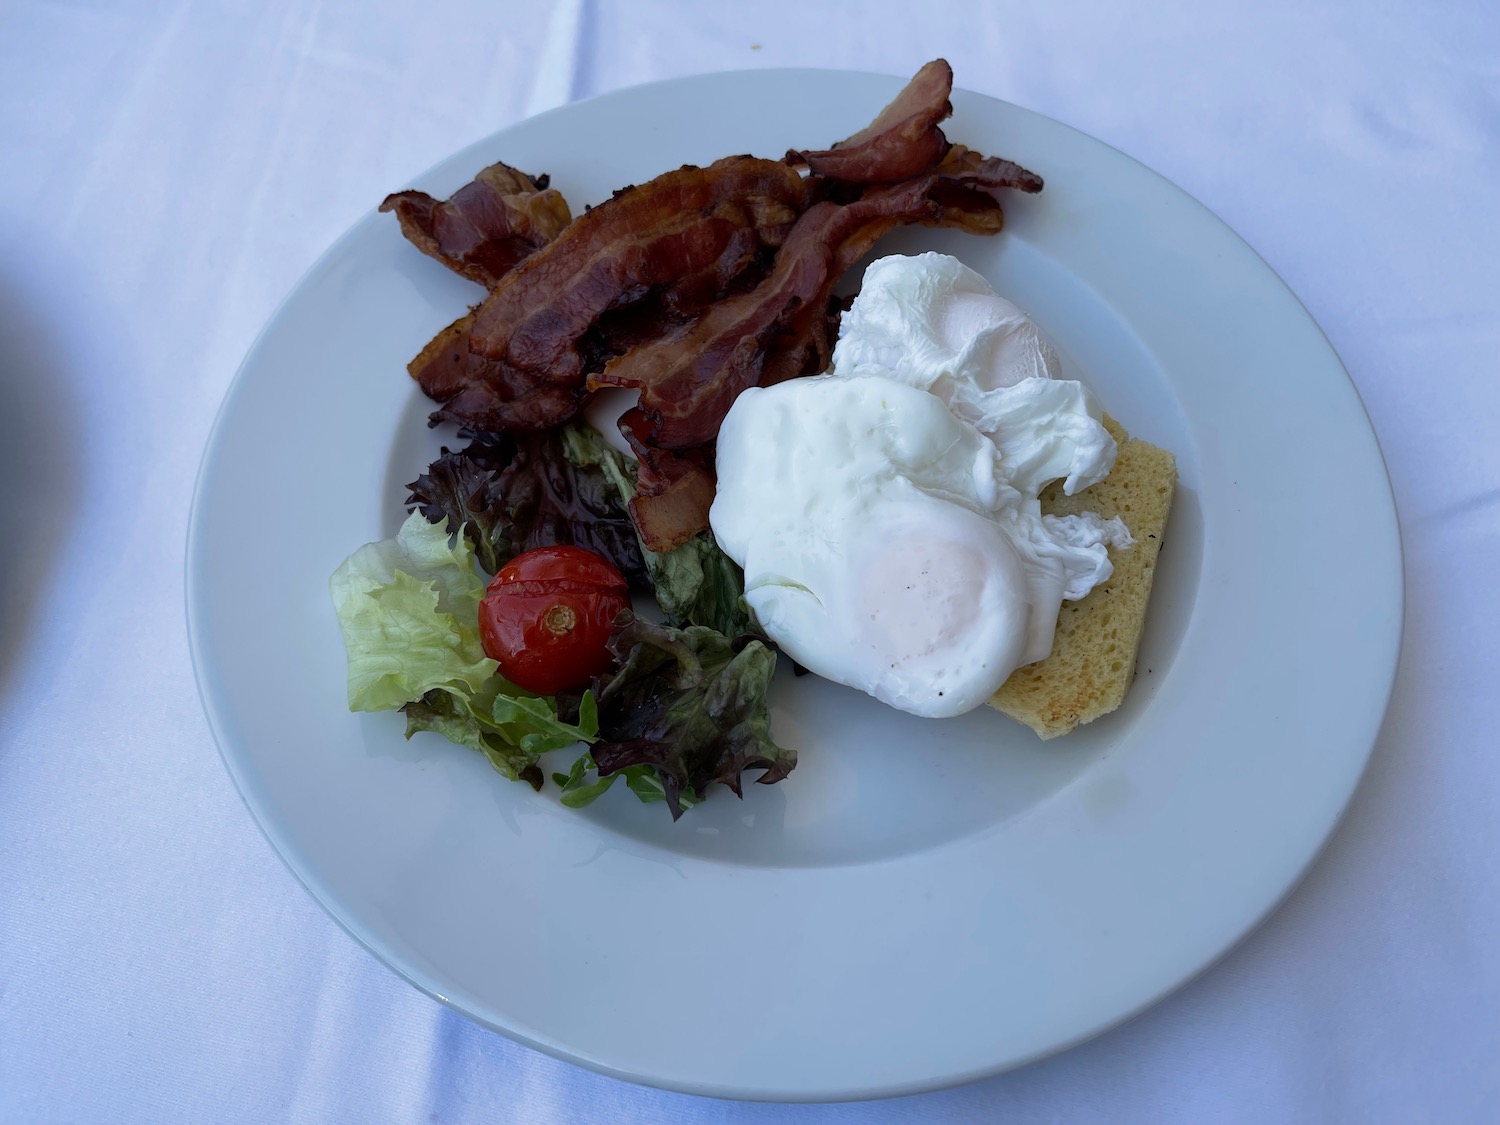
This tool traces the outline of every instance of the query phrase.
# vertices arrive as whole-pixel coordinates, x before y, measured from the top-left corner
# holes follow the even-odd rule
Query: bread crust
[[[1062,604],[1052,652],[1044,659],[1016,670],[989,701],[989,705],[1032,728],[1044,741],[1067,733],[1119,707],[1132,681],[1156,567],[1175,491],[1176,468],[1173,454],[1142,440],[1131,438],[1112,418],[1104,421],[1120,447],[1115,466],[1103,481],[1071,497],[1063,494],[1058,481],[1041,494],[1042,513],[1056,515],[1096,512],[1105,519],[1120,516],[1136,542],[1127,549],[1108,548],[1114,571],[1111,577],[1081,600]]]

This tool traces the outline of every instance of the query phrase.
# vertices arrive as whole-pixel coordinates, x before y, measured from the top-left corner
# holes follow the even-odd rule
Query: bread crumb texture
[[[1062,603],[1052,654],[1040,661],[1017,669],[990,700],[989,705],[1032,728],[1043,740],[1060,736],[1119,707],[1132,681],[1157,561],[1175,491],[1176,471],[1174,455],[1143,440],[1131,438],[1113,419],[1104,421],[1120,447],[1115,465],[1107,479],[1071,497],[1064,495],[1059,481],[1040,494],[1043,514],[1063,515],[1094,511],[1107,520],[1119,515],[1136,542],[1124,550],[1109,548],[1114,574],[1082,600]]]

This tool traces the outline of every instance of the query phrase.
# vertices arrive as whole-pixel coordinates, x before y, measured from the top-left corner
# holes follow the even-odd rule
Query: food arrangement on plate
[[[790,151],[782,161],[735,155],[626,188],[577,217],[547,180],[494,164],[443,203],[409,190],[385,201],[417,248],[486,288],[488,294],[412,359],[409,372],[467,444],[444,452],[410,487],[411,514],[394,538],[356,550],[330,581],[348,655],[351,709],[404,711],[408,735],[428,729],[483,753],[503,775],[543,788],[542,755],[584,742],[587,748],[552,778],[567,805],[587,805],[620,778],[641,800],[666,802],[674,818],[719,783],[739,794],[744,770],[771,784],[789,775],[797,756],[772,738],[766,695],[779,651],[800,667],[914,714],[941,719],[988,703],[1050,739],[1118,707],[1129,685],[1175,481],[1172,455],[1124,434],[1079,381],[1062,378],[1057,355],[1030,320],[957,259],[936,253],[880,258],[867,268],[853,303],[834,295],[841,280],[894,227],[915,224],[993,235],[1002,229],[1001,195],[1043,189],[1035,173],[947,141],[951,69],[933,61],[863,130],[827,151]]]

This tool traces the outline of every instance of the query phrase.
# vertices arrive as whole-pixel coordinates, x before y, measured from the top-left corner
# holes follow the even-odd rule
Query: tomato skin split
[[[618,613],[629,606],[628,584],[618,570],[604,558],[583,548],[559,545],[533,549],[514,558],[494,576],[479,607],[480,636],[486,654],[500,663],[500,674],[523,689],[544,696],[584,685],[593,675],[605,671],[612,661],[606,645]]]

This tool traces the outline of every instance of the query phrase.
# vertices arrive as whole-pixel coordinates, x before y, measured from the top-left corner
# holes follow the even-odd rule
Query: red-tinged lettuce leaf
[[[519,439],[476,440],[457,452],[447,450],[409,487],[408,506],[417,506],[428,520],[464,526],[482,568],[492,575],[517,554],[539,546],[575,545],[592,551],[611,561],[634,587],[650,587],[638,537],[614,482],[601,466],[576,463],[566,455],[566,431],[527,435]]]
[[[504,499],[499,489],[499,470],[514,456],[514,446],[505,452],[499,466],[495,466],[495,449],[478,440],[456,452],[443,448],[439,457],[429,465],[426,472],[408,486],[407,506],[417,506],[428,521],[454,528],[462,527],[466,538],[473,548],[480,567],[489,574],[495,573],[511,555]]]
[[[740,795],[743,770],[760,768],[759,784],[781,781],[796,766],[796,752],[779,746],[771,738],[766,693],[776,663],[776,652],[757,639],[745,636],[733,640],[703,625],[681,629],[644,622],[625,612],[609,642],[620,669],[595,681],[599,712],[599,738],[590,751],[601,779],[629,767],[648,766],[655,775],[675,820],[689,799],[702,799],[708,787],[718,782]]]

